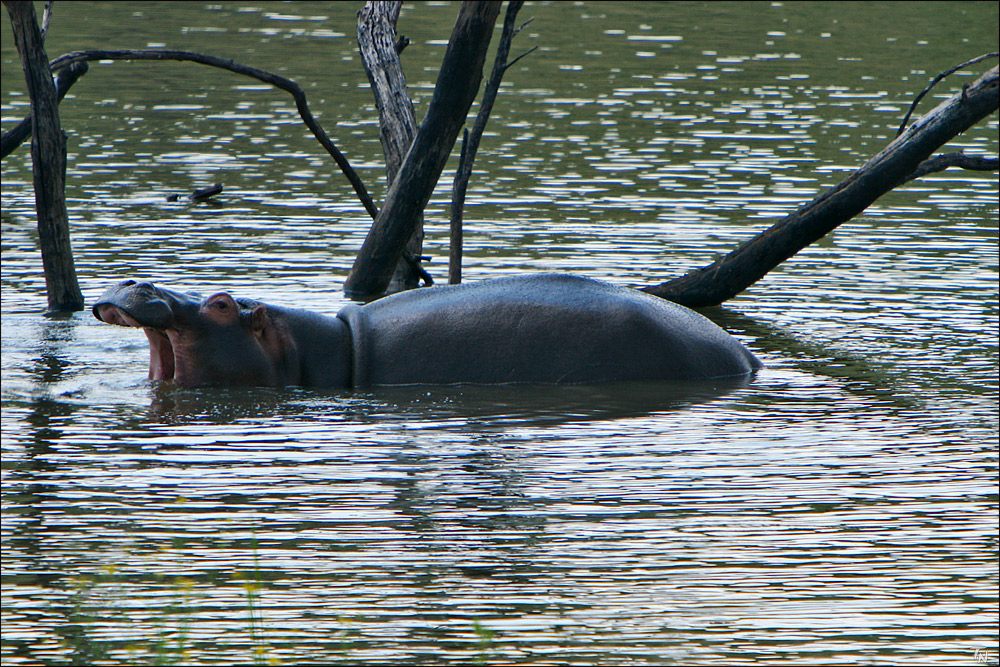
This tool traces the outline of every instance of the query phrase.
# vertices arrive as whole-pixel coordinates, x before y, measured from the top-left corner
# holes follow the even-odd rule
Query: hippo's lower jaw
[[[173,380],[175,375],[176,363],[174,348],[167,333],[156,329],[145,327],[119,307],[108,304],[101,304],[94,309],[100,320],[110,324],[134,328],[142,328],[149,342],[150,348],[149,380]]]

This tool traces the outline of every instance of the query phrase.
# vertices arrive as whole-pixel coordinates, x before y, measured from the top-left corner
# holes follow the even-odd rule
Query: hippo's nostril
[[[128,279],[121,281],[119,284],[120,287],[126,287],[134,285],[136,281],[132,279]]]

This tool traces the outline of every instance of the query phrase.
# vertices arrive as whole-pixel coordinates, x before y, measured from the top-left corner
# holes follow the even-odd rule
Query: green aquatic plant
[[[190,597],[194,582],[184,577],[178,577],[173,581],[172,589],[179,598],[178,602],[167,607],[164,616],[168,618],[176,618],[177,626],[175,631],[168,629],[161,619],[155,619],[158,626],[157,637],[149,647],[153,665],[159,666],[181,664],[190,660],[190,653],[187,646],[187,640],[190,632],[191,620]],[[137,653],[142,653],[137,647]]]
[[[109,565],[100,574],[74,577],[69,582],[71,586],[67,611],[68,622],[60,638],[67,660],[72,664],[131,664],[164,666],[189,664],[196,657],[197,649],[190,639],[196,619],[195,609],[204,601],[196,596],[196,582],[188,577],[159,578],[165,597],[169,601],[165,606],[151,610],[144,607],[138,610],[132,602],[137,597],[126,579],[119,574],[117,566]],[[255,665],[276,665],[280,662],[272,653],[266,641],[260,596],[262,587],[255,546],[253,571],[234,575],[246,592],[247,608],[247,628],[252,648],[249,662]]]
[[[276,664],[275,660],[269,657],[269,651],[264,636],[264,626],[260,606],[259,592],[261,588],[261,579],[259,567],[258,546],[256,537],[252,539],[254,568],[252,578],[242,577],[247,599],[248,624],[252,645],[252,656],[254,665]]]
[[[479,643],[478,648],[479,652],[474,661],[479,664],[485,663],[489,658],[489,653],[494,647],[493,639],[498,632],[483,625],[477,621],[473,621],[473,630],[479,638]]]

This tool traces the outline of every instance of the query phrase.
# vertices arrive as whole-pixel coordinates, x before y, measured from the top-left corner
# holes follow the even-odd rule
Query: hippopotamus
[[[128,279],[108,289],[93,306],[93,314],[104,323],[143,328],[150,343],[150,380],[172,380],[177,386],[290,386],[363,389],[383,386],[433,384],[550,384],[661,380],[706,380],[749,376],[762,366],[755,356],[733,337],[699,313],[636,290],[574,275],[539,273],[496,278],[452,286],[428,287],[394,294],[365,305],[348,304],[334,316],[269,304],[220,292],[206,298]]]

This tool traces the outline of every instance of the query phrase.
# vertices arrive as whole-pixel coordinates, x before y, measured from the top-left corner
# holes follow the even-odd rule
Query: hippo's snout
[[[174,313],[167,294],[148,282],[139,282],[130,279],[121,282],[110,288],[97,300],[92,309],[94,316],[103,322],[125,326],[160,329],[168,328],[174,320]]]
[[[120,282],[107,290],[92,307],[92,312],[97,319],[109,324],[143,329],[150,345],[149,379],[154,380],[172,380],[183,368],[183,361],[176,358],[173,344],[170,339],[168,330],[177,326],[177,310],[182,310],[189,300],[187,296],[157,287],[151,283],[129,279]]]
[[[93,311],[96,318],[106,323],[115,325],[141,328],[142,325],[120,308],[116,306],[106,303],[99,303],[94,306]]]

